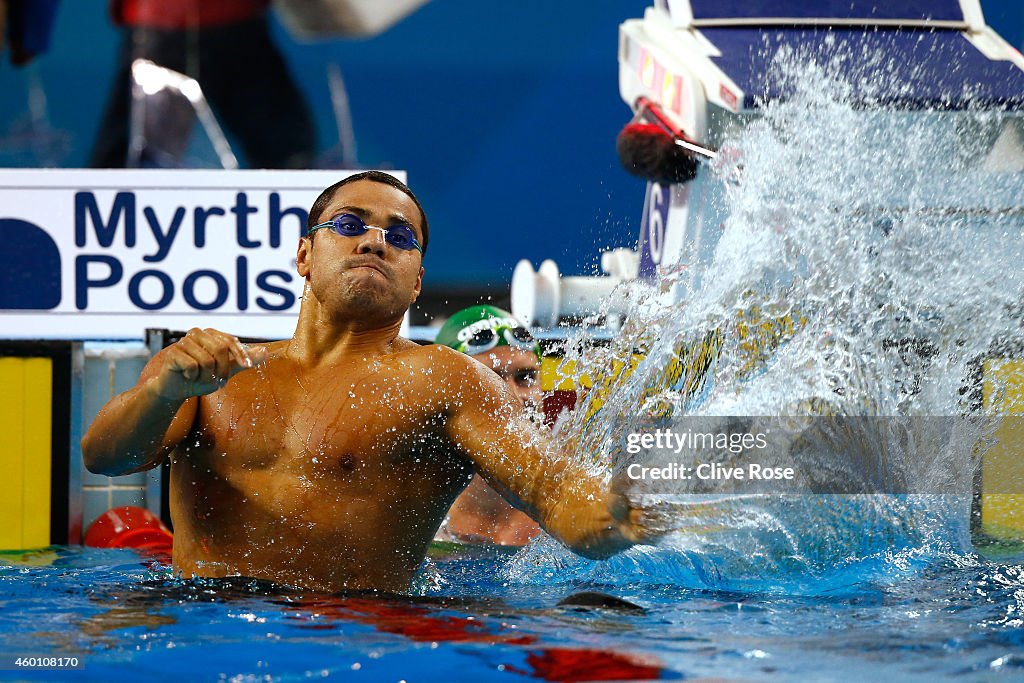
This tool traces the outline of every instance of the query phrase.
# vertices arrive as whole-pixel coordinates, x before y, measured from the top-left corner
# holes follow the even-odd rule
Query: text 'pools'
[[[266,311],[282,311],[291,308],[297,299],[292,286],[296,275],[288,270],[267,266],[266,251],[294,244],[305,231],[307,212],[302,207],[284,206],[278,192],[267,192],[265,206],[252,201],[246,192],[236,192],[233,205],[152,206],[139,203],[135,192],[118,191],[104,210],[92,191],[81,191],[74,195],[74,241],[79,250],[74,263],[75,305],[78,310],[88,309],[90,295],[116,288],[138,309],[152,311],[167,309],[173,302],[183,303],[193,310],[208,311],[232,308],[242,312],[252,307]],[[274,260],[287,267],[289,252],[282,250]],[[261,254],[260,265],[253,268],[252,255]],[[184,264],[173,258],[177,251]]]

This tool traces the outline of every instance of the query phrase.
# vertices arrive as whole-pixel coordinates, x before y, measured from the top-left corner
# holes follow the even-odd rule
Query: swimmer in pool
[[[477,305],[458,311],[447,320],[438,332],[435,342],[467,354],[491,369],[506,383],[511,394],[520,400],[527,410],[538,411],[543,399],[539,379],[541,356],[540,346],[525,327],[507,311],[490,305]],[[438,535],[438,539],[516,546],[522,546],[540,532],[540,527],[534,520],[508,503],[478,475],[474,475],[468,486],[455,501]]]
[[[606,483],[559,454],[497,374],[472,358],[442,345],[421,346],[397,336],[404,314],[420,293],[429,230],[425,214],[411,190],[392,176],[373,171],[353,175],[326,189],[311,207],[308,235],[299,239],[295,268],[306,284],[293,338],[248,348],[222,330],[194,329],[148,361],[136,386],[110,400],[100,411],[81,442],[86,466],[93,472],[115,476],[150,469],[170,458],[170,505],[174,531],[173,564],[183,576],[248,576],[318,591],[362,590],[406,591],[446,513],[474,471],[568,547],[586,557],[605,558],[647,538],[638,511]]]

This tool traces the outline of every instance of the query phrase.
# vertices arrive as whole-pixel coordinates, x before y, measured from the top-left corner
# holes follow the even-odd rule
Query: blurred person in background
[[[9,50],[10,62],[16,66],[23,66],[48,49],[58,4],[58,0],[0,0],[0,51]]]
[[[317,142],[312,114],[269,33],[269,0],[111,0],[110,11],[114,23],[124,28],[124,37],[118,57],[116,75],[88,165],[95,168],[121,168],[128,162],[132,108],[132,63],[141,58],[196,80],[220,123],[242,152],[247,166],[254,168],[309,168],[312,164]],[[182,132],[187,137],[192,119]]]

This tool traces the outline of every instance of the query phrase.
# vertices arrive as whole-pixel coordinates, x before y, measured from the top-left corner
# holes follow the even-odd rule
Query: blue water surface
[[[14,656],[76,656],[85,664],[82,671],[0,671],[3,680],[185,680],[286,681],[331,678],[356,681],[605,680],[692,680],[853,681],[1020,680],[1024,675],[1024,567],[1019,554],[995,560],[962,553],[879,555],[799,583],[764,578],[761,585],[738,590],[709,588],[696,573],[660,581],[657,572],[624,574],[621,581],[580,580],[578,571],[542,580],[511,580],[523,563],[547,561],[550,554],[529,548],[521,552],[436,545],[411,596],[305,594],[272,589],[255,581],[183,581],[173,577],[166,557],[145,557],[132,551],[66,547],[0,553],[0,656],[9,664]],[[608,593],[639,606],[557,606],[563,597],[587,591]],[[638,560],[657,568],[657,550]]]

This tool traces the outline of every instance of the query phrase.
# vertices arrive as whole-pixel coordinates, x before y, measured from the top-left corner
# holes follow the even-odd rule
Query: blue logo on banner
[[[44,310],[56,308],[61,302],[61,259],[59,250],[54,240],[41,228],[24,220],[9,219],[0,219],[0,244],[4,245],[0,251],[0,309]]]

